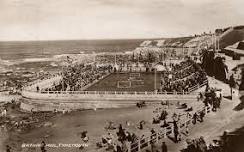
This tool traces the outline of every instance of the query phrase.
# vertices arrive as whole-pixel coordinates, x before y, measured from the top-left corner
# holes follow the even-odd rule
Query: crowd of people
[[[199,122],[203,122],[203,117],[204,117],[206,113],[211,111],[216,112],[218,107],[219,109],[220,107],[222,98],[222,94],[220,89],[210,88],[208,85],[204,93],[199,93],[198,100],[204,101],[203,102],[205,106],[205,109],[210,109],[208,110],[202,110],[197,113],[194,113],[193,117],[191,118],[193,119],[192,123],[196,125],[197,119]],[[223,141],[221,144],[218,140],[214,140],[212,144],[207,145],[203,137],[201,137],[197,139],[191,139],[193,140],[188,139],[186,140],[187,146],[187,148],[183,149],[182,152],[225,152],[223,144]]]
[[[207,106],[211,107],[212,111],[215,112],[220,108],[222,97],[222,93],[220,89],[209,88],[208,85],[205,93],[205,98],[204,102],[205,106]],[[201,94],[200,96],[202,96]]]
[[[50,88],[46,88],[45,91],[78,91],[82,89],[84,87],[92,83],[97,80],[101,79],[104,76],[112,71],[113,69],[112,65],[105,65],[99,66],[90,64],[86,65],[84,64],[80,64],[78,65],[71,65],[63,69],[62,76],[62,80],[58,83],[60,84],[55,84],[51,87]]]
[[[130,64],[126,63],[124,66],[120,65],[106,64],[86,64],[88,65],[82,64],[70,65],[63,69],[62,74],[61,72],[62,77],[61,81],[57,84],[53,84],[52,87],[45,88],[41,91],[79,91],[83,88],[91,84],[95,81],[100,79],[104,76],[110,73],[115,72],[125,71],[130,72],[132,69],[132,67],[141,69],[145,72],[147,71],[150,72],[150,67],[151,65],[147,64],[143,64],[143,69],[137,64],[135,62],[135,65],[130,67],[126,67]],[[161,75],[160,86],[158,89],[158,92],[188,92],[188,89],[194,86],[203,84],[206,79],[207,79],[206,74],[197,64],[190,60],[182,62],[178,64],[174,64],[166,65],[165,63],[165,71],[160,71]]]
[[[155,115],[152,120],[152,124],[159,124],[161,129],[166,129],[166,135],[170,138],[176,143],[182,140],[182,135],[189,136],[189,125],[191,124],[195,125],[199,122],[200,123],[204,122],[204,118],[206,113],[210,112],[207,107],[211,106],[214,101],[217,100],[221,101],[221,92],[219,97],[218,90],[207,87],[206,92],[199,94],[199,100],[204,103],[208,102],[208,104],[205,104],[205,107],[201,109],[194,109],[194,112],[192,107],[189,107],[186,103],[180,104],[180,102],[177,103],[176,106],[177,109],[183,109],[184,113],[174,113],[170,114],[167,110],[171,104],[167,101],[160,104],[164,107],[157,107],[153,112]],[[138,150],[139,145],[138,141],[140,141],[140,147],[142,148],[150,146],[152,152],[157,152],[159,148],[156,148],[156,141],[158,137],[156,137],[160,130],[151,129],[146,131],[144,125],[145,127],[146,122],[142,120],[139,123],[137,128],[141,130],[145,130],[145,134],[139,136],[134,133],[130,132],[124,128],[123,128],[121,124],[117,128],[114,123],[109,123],[109,127],[106,128],[113,130],[119,129],[116,133],[116,137],[109,132],[108,135],[103,136],[101,142],[97,143],[97,147],[106,147],[107,150],[113,150],[116,152],[122,152],[127,151],[130,145],[131,151]],[[218,152],[216,151],[209,151],[215,147],[207,146],[203,136],[198,139],[190,140],[186,140],[188,145],[186,149],[182,150],[182,152]],[[167,152],[167,147],[164,141],[161,147],[163,152]],[[150,131],[150,143],[145,135],[149,133]],[[189,124],[185,123],[185,120],[190,120]],[[185,129],[182,130],[182,125],[183,124]],[[212,107],[212,111],[216,111],[213,109]]]
[[[134,133],[129,131],[124,128],[123,128],[122,124],[119,124],[118,128],[112,128],[114,129],[118,129],[115,136],[113,135],[112,135],[109,131],[107,135],[103,135],[101,139],[101,142],[98,142],[97,145],[98,148],[103,148],[104,146],[107,151],[121,152],[125,152],[131,150],[129,151],[134,152],[138,151],[139,147],[142,149],[150,145],[153,152],[157,151],[156,146],[156,131],[152,128],[150,131],[150,141],[149,143],[145,136],[143,133],[140,137],[138,136]],[[167,146],[165,142],[162,142],[161,148],[162,150],[162,152],[167,152]],[[138,128],[139,129],[143,130],[143,127],[145,123],[145,121],[140,121]],[[140,145],[139,143],[138,141],[140,141]]]
[[[206,79],[207,79],[206,74],[200,67],[200,66],[194,63],[193,61],[189,60],[185,62],[181,62],[179,65],[175,66],[172,67],[173,70],[167,71],[162,72],[161,77],[160,87],[158,90],[158,92],[188,92],[190,88],[194,86],[203,84]]]
[[[134,149],[138,149],[138,141],[142,142],[141,148],[146,147],[150,145],[151,147],[151,151],[155,151],[159,150],[155,147],[156,136],[157,132],[153,129],[150,130],[151,134],[150,136],[151,142],[145,141],[145,135],[139,136],[134,133],[127,130],[120,124],[118,127],[112,124],[114,123],[109,123],[107,130],[114,130],[118,129],[115,135],[110,132],[110,131],[105,135],[101,137],[101,141],[97,143],[97,147],[101,148],[105,147],[107,151],[122,152],[127,151],[129,148]],[[160,114],[156,117],[153,118],[152,123],[161,124],[160,127],[165,128],[171,126],[172,134],[175,142],[181,141],[181,135],[182,133],[180,129],[181,125],[180,120],[182,115],[178,114],[173,114],[171,120],[168,119],[168,111],[164,109],[165,110],[158,110]],[[211,106],[213,112],[218,108],[220,108],[220,106],[222,95],[220,90],[209,88],[207,84],[207,88],[205,92],[199,94],[198,99],[204,102],[206,108]],[[198,139],[190,140],[187,141],[188,145],[186,149],[182,150],[182,152],[217,152],[212,150],[217,148],[214,145],[207,146],[202,136]],[[198,122],[203,122],[203,119],[206,113],[204,109],[194,112],[190,115],[189,111],[193,111],[192,107],[188,107],[187,104],[177,104],[177,108],[184,108],[188,118],[192,120],[191,122],[194,126]],[[145,121],[140,121],[138,125],[138,129],[142,130],[144,129]],[[162,143],[162,151],[167,152],[167,147],[165,143]],[[189,70],[192,68],[183,68],[177,67],[179,71]],[[189,130],[188,126],[185,126],[186,130],[185,133],[188,134]],[[169,102],[161,103],[162,105],[169,106]],[[84,134],[82,138],[88,140],[88,136]],[[112,68],[106,68],[98,71],[108,70],[112,70]],[[90,70],[93,68],[86,68]]]
[[[183,152],[207,152],[207,150],[208,148],[206,143],[203,137],[202,136],[199,138],[191,140],[189,139],[186,140],[187,146],[187,148],[180,151]]]
[[[97,143],[97,147],[100,148],[105,147],[107,151],[108,150],[113,150],[115,152],[123,152],[127,151],[130,147],[130,144],[132,144],[136,142],[139,139],[137,135],[136,134],[129,131],[124,128],[123,128],[122,124],[119,124],[118,128],[110,126],[113,124],[111,123],[108,124],[111,125],[106,128],[109,130],[119,129],[117,130],[115,137],[112,133],[108,132],[107,135],[103,135],[100,142]]]
[[[213,140],[211,143],[207,144],[202,136],[200,138],[192,139],[193,140],[189,139],[186,140],[187,146],[185,149],[181,150],[181,152],[231,152],[231,148],[232,149],[234,148],[229,147],[228,142],[228,134],[225,130],[223,134],[220,139],[221,140]]]

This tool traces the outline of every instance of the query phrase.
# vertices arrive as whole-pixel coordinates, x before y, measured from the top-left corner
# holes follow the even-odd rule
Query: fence
[[[187,95],[191,93],[189,92],[183,92],[185,91],[179,92],[162,92],[150,91],[140,92],[134,91],[136,92],[132,91],[131,92],[123,91],[41,91],[38,93],[47,94],[85,94],[90,95],[88,94],[95,95],[110,95],[108,94],[115,95]],[[34,91],[28,91],[31,92],[36,92]],[[192,93],[190,94],[195,94],[193,93]]]
[[[22,96],[29,99],[35,99],[44,100],[42,99],[49,100],[60,100],[60,102],[64,100],[69,101],[80,101],[78,102],[87,101],[117,101],[115,100],[122,101],[127,101],[133,103],[137,101],[156,101],[171,100],[175,100],[179,99],[184,100],[196,100],[197,98],[197,94],[195,93],[181,92],[129,92],[109,91],[43,91],[41,92],[24,90],[22,92]]]
[[[207,78],[206,80],[204,80],[202,84],[199,84],[192,87],[188,89],[188,92],[192,92],[204,86],[205,84],[206,86],[208,82]]]
[[[183,98],[181,99],[188,98],[192,98],[196,97],[197,93],[192,91],[196,89],[201,87],[207,83],[207,79],[203,84],[195,86],[191,88],[190,88],[188,92],[183,91],[181,92],[166,92],[148,91],[144,92],[128,91],[38,91],[40,92],[35,91],[35,88],[27,88],[31,90],[27,90],[27,89],[22,91],[22,95],[28,98],[32,98],[49,99],[53,98],[57,99],[58,98],[60,99],[72,97],[73,98],[75,97],[81,99],[86,98],[95,99],[101,99],[102,96],[105,97],[113,99],[122,98],[130,99],[137,98],[141,98],[141,99],[145,97],[145,100],[150,100],[168,98],[176,98],[174,99]]]
[[[136,142],[130,144],[128,148],[128,152],[139,152],[143,149],[149,146],[153,143],[158,143],[160,139],[167,138],[169,135],[174,134],[174,129],[173,125],[169,125],[169,126],[157,131],[153,134],[150,136],[149,136],[136,140]],[[188,130],[187,129],[192,123],[192,119],[186,114],[183,115],[187,117],[182,121],[178,123],[179,128],[179,132],[180,134],[184,132],[185,134]],[[210,107],[208,107],[197,110],[198,114],[199,112],[204,110],[206,114],[210,112],[211,111]]]

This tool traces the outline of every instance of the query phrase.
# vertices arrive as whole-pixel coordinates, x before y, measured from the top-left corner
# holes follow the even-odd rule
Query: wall
[[[135,106],[137,102],[142,101],[146,101],[147,104],[154,104],[159,103],[163,101],[169,100],[170,101],[174,100],[181,101],[189,101],[196,100],[198,94],[187,94],[183,95],[169,94],[155,94],[151,93],[145,94],[110,94],[112,93],[100,94],[92,91],[85,94],[82,92],[75,92],[78,94],[64,93],[54,93],[50,94],[27,91],[22,92],[23,101],[21,104],[21,108],[28,111],[32,110],[39,111],[52,111],[56,109],[61,112],[64,109],[70,110],[79,109],[83,109],[106,108],[117,108],[122,107]]]

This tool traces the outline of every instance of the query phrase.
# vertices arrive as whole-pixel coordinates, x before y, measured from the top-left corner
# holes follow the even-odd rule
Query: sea
[[[0,42],[0,73],[11,71],[27,71],[40,70],[39,68],[43,69],[56,68],[55,60],[58,57],[69,54],[79,54],[83,53],[87,54],[91,53],[110,52],[124,52],[133,50],[141,44],[145,40],[141,39],[119,39],[115,40],[70,40],[48,41],[14,41]]]

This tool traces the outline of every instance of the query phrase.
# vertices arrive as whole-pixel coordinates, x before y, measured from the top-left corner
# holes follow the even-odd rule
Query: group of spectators
[[[191,140],[189,139],[186,140],[187,146],[187,148],[180,151],[183,152],[208,152],[207,150],[208,148],[206,143],[203,137],[202,136],[199,138]]]
[[[86,64],[88,65],[83,64],[79,64],[77,65],[71,65],[63,69],[62,76],[62,80],[57,85],[55,84],[50,88],[46,88],[45,91],[78,91],[82,89],[84,87],[92,83],[97,80],[101,79],[104,76],[112,71],[113,69],[112,65],[99,65],[99,66],[95,64],[96,65]]]
[[[207,145],[202,135],[200,138],[192,139],[193,140],[188,139],[186,140],[187,146],[185,149],[181,150],[181,152],[230,152],[232,148],[229,146],[228,141],[228,133],[225,131],[221,137],[220,140],[212,140],[214,141],[208,144]]]
[[[205,94],[205,98],[204,103],[207,108],[207,106],[211,107],[213,112],[216,112],[218,108],[219,109],[220,108],[222,96],[222,93],[220,89],[216,89],[207,87]],[[201,94],[200,96],[202,96]]]
[[[118,128],[111,127],[114,129],[118,129],[116,133],[116,137],[109,132],[108,133],[107,135],[102,136],[102,141],[97,143],[97,147],[101,148],[105,146],[107,151],[121,152],[125,152],[129,150],[129,148],[131,152],[135,152],[138,151],[139,147],[138,149],[139,145],[141,149],[147,147],[147,146],[151,146],[151,151],[154,152],[158,151],[159,152],[156,147],[156,131],[152,128],[150,131],[150,141],[149,143],[144,134],[139,137],[134,133],[132,132],[130,132],[124,128],[123,128],[121,124],[119,124]],[[167,146],[164,141],[163,143],[162,141],[162,147],[161,145],[162,152],[167,152]],[[138,128],[139,129],[143,130],[143,127],[145,123],[145,121],[140,121]],[[137,142],[140,141],[140,144]]]
[[[203,84],[206,79],[207,79],[206,74],[200,67],[200,66],[194,63],[193,61],[189,60],[184,62],[183,62],[175,66],[172,66],[172,70],[162,72],[161,77],[160,87],[158,90],[158,92],[188,92],[189,88],[193,87],[194,86]]]
[[[205,93],[200,93],[198,99],[203,101],[204,105],[205,103],[205,108],[209,108],[209,111],[208,110],[204,110],[197,112],[199,113],[194,113],[193,118],[192,124],[196,124],[197,120],[199,120],[199,122],[203,122],[203,117],[205,116],[206,112],[209,112],[212,110],[214,112],[216,112],[218,107],[219,108],[220,108],[222,97],[222,95],[221,90],[212,88],[209,88],[207,85]],[[192,140],[188,139],[186,140],[187,146],[188,147],[184,149],[180,152],[225,152],[226,147],[224,146],[226,145],[225,142],[226,132],[225,132],[222,138],[223,138],[221,142],[217,140],[213,140],[213,143],[207,145],[203,137],[201,137],[198,139],[194,139]]]
[[[148,63],[129,62],[125,63],[118,59],[118,64],[113,64],[113,58],[107,60],[106,61],[107,57],[103,58],[100,58],[101,62],[97,62],[90,64],[78,64],[70,65],[64,68],[61,73],[62,77],[61,81],[57,84],[53,84],[53,87],[45,88],[44,91],[79,91],[83,88],[91,84],[95,81],[100,79],[107,74],[114,72],[127,71],[125,72],[136,71],[141,71],[150,72],[150,68],[152,66]],[[158,88],[158,92],[188,92],[188,89],[199,84],[203,84],[206,79],[206,74],[201,68],[198,64],[194,63],[195,62],[191,60],[187,60],[177,64],[172,63],[169,65],[165,65],[165,70],[160,72],[161,74],[160,87]]]
[[[177,109],[182,109],[186,114],[180,113],[173,113],[170,117],[166,107],[170,106],[169,102],[162,102],[163,107],[157,107],[152,113],[156,114],[152,121],[153,124],[159,124],[161,128],[166,128],[166,134],[169,138],[172,134],[173,141],[176,143],[182,140],[182,134],[188,136],[189,132],[189,124],[185,123],[184,124],[185,120],[190,120],[191,125],[192,124],[196,126],[197,122],[202,123],[207,112],[206,107],[209,107],[211,102],[212,103],[216,100],[221,101],[221,92],[219,95],[218,90],[207,87],[206,92],[199,94],[199,100],[205,103],[207,102],[209,104],[205,104],[205,108],[193,112],[193,108],[184,103],[183,104],[177,103],[176,106]],[[116,134],[112,134],[109,130],[106,135],[102,136],[101,141],[97,143],[97,147],[101,148],[106,146],[106,150],[111,151],[118,152],[122,152],[127,151],[129,147],[132,152],[138,150],[139,145],[138,141],[140,141],[140,145],[141,149],[150,146],[151,148],[150,152],[155,152],[159,151],[167,152],[167,145],[163,142],[160,150],[156,146],[157,134],[158,132],[154,129],[148,130],[144,129],[146,122],[142,120],[138,125],[136,129],[145,130],[143,134],[139,136],[134,133],[127,130],[120,123],[117,127],[111,121],[105,129],[110,130],[116,130]],[[218,152],[216,151],[210,151],[217,148],[215,145],[209,145],[208,147],[203,137],[201,137],[193,140],[186,140],[188,145],[186,149],[182,150],[182,152]],[[150,141],[146,138],[145,134],[149,135]],[[130,122],[126,122],[126,126],[130,126]],[[182,130],[182,121],[184,125],[184,130]],[[168,133],[169,130],[172,133]]]
[[[138,139],[137,135],[134,133],[130,132],[124,128],[123,128],[122,124],[119,124],[118,128],[109,126],[107,129],[118,129],[116,133],[116,137],[111,133],[109,131],[107,135],[103,135],[101,140],[102,141],[97,143],[97,147],[102,148],[102,147],[106,147],[106,150],[113,150],[115,152],[123,152],[128,151],[129,147],[130,149],[130,144],[131,144],[135,143]],[[111,124],[112,123],[108,124],[111,125]]]

